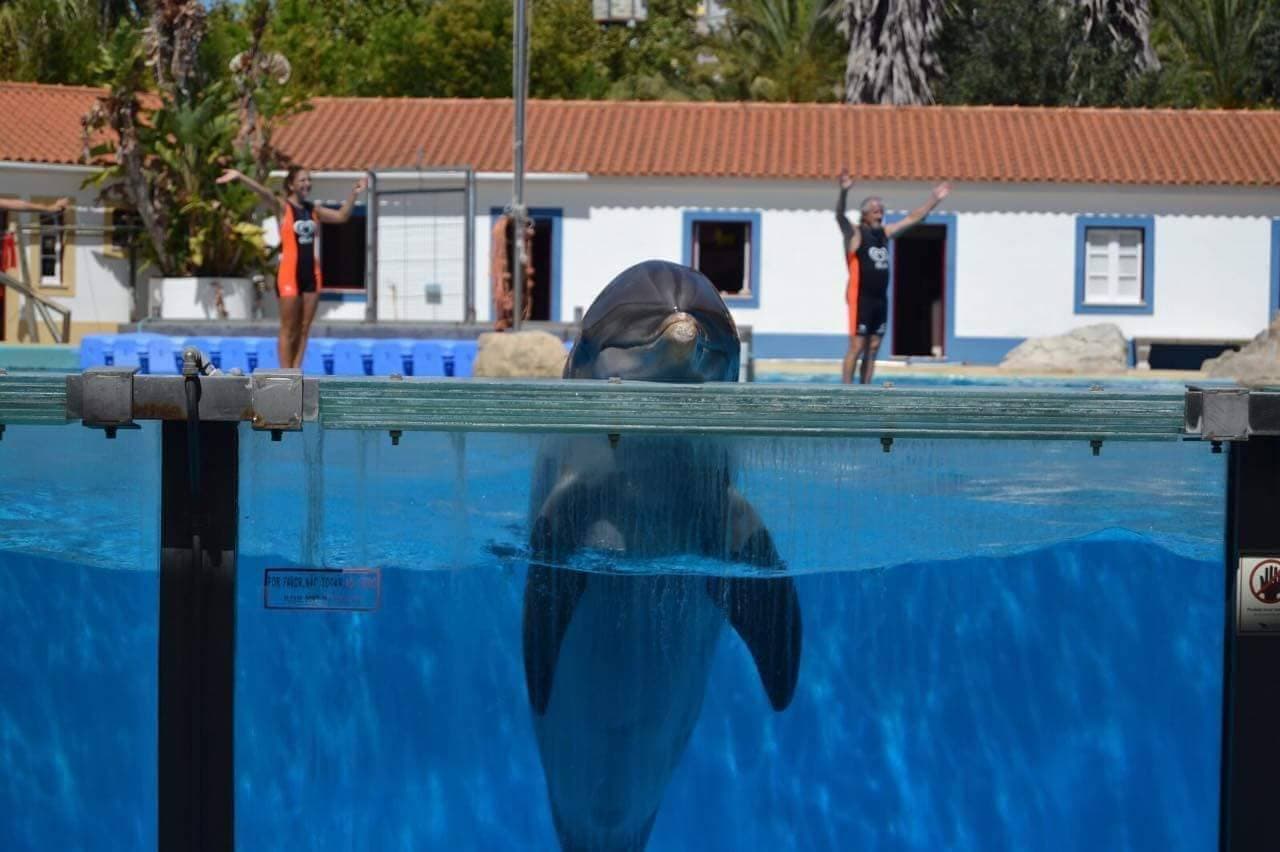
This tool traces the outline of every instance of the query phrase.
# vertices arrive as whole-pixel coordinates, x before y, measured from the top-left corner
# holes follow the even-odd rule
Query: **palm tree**
[[[1201,98],[1205,105],[1234,109],[1249,102],[1249,91],[1261,28],[1266,16],[1268,0],[1162,0],[1157,14],[1166,30],[1169,47],[1183,54],[1201,87]]]
[[[937,49],[938,38],[947,15],[972,7],[975,0],[840,0],[840,32],[849,37],[845,92],[846,101],[857,103],[913,104],[933,102],[931,85],[943,72]],[[1065,15],[1069,3],[1083,7],[1084,36],[1089,39],[1095,27],[1104,27],[1119,49],[1131,44],[1135,46],[1135,72],[1145,72],[1159,67],[1151,42],[1151,0],[1061,0]]]
[[[936,41],[942,25],[944,0],[842,0],[839,29],[850,40],[845,77],[845,99],[852,103],[916,104],[933,102],[930,82],[942,71],[936,50]]]
[[[1085,36],[1091,35],[1094,28],[1100,26],[1105,27],[1114,42],[1122,44],[1134,44],[1137,48],[1134,59],[1137,72],[1152,71],[1160,66],[1152,45],[1151,32],[1152,23],[1151,0],[1075,0],[1085,11]]]
[[[778,101],[833,100],[839,92],[835,84],[838,77],[842,50],[834,29],[833,0],[737,0],[729,5],[728,29],[719,38],[719,52],[731,74],[739,79],[748,96],[754,99]]]

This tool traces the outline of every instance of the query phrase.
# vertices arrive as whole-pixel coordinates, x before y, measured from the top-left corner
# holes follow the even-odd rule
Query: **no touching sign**
[[[1237,631],[1243,633],[1272,633],[1280,635],[1280,557],[1241,557],[1237,580]]]

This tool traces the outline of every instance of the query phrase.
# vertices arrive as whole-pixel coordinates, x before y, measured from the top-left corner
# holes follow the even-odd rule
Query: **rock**
[[[1076,329],[1067,334],[1047,337],[1030,338],[1013,349],[1000,364],[1002,368],[1023,371],[1092,374],[1124,372],[1127,368],[1129,360],[1129,346],[1118,326],[1111,324],[1097,324]]]
[[[567,353],[564,343],[560,338],[543,331],[522,331],[518,332],[490,332],[479,336],[477,357],[474,363],[474,376],[492,378],[560,378],[563,374]]]
[[[1232,379],[1243,385],[1253,387],[1280,386],[1280,314],[1276,315],[1270,326],[1239,351],[1227,351],[1217,358],[1206,360],[1201,369],[1211,378]]]

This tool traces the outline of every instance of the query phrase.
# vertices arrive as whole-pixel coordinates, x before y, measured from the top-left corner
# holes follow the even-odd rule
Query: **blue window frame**
[[[1270,291],[1270,310],[1268,316],[1268,323],[1280,309],[1280,219],[1272,220],[1271,245]]]
[[[733,212],[714,210],[686,210],[683,214],[683,264],[700,270],[711,279],[730,308],[758,308],[760,304],[760,274],[761,216],[759,212]]]
[[[1150,217],[1077,217],[1076,236],[1075,292],[1075,314],[1152,314],[1154,310],[1155,280],[1154,271],[1154,219]]]

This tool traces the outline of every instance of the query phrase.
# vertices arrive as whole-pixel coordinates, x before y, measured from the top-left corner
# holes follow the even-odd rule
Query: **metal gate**
[[[469,167],[437,169],[377,170],[372,174],[369,252],[373,299],[369,301],[368,318],[376,321],[451,322],[474,321],[475,313],[473,255],[474,235],[474,171]]]

